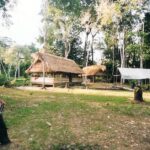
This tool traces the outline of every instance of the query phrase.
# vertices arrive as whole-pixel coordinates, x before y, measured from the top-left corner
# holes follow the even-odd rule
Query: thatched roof
[[[83,73],[82,69],[72,60],[65,58],[61,57],[46,53],[36,52],[38,53],[34,53],[32,56],[34,60],[34,61],[30,67],[25,71],[28,73],[36,73],[43,72],[43,62],[44,64],[45,72],[53,73],[56,72],[68,73],[81,74]]]
[[[92,65],[90,66],[84,67],[83,70],[84,73],[83,76],[88,76],[99,75],[103,73],[106,69],[106,66],[102,65]]]

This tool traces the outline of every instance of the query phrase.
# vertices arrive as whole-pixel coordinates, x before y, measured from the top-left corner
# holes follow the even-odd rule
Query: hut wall
[[[82,78],[72,78],[72,83],[80,83],[84,80]]]
[[[31,77],[31,83],[34,84],[43,84],[43,77]],[[45,85],[53,85],[54,81],[54,78],[46,77],[45,78]]]
[[[62,77],[60,78],[54,78],[54,83],[69,83],[69,79],[68,78],[64,78]]]
[[[45,77],[45,85],[61,84],[62,83],[69,83],[69,79],[68,78],[64,78],[60,77],[62,78],[49,77]],[[43,77],[31,77],[31,83],[34,84],[43,84]]]

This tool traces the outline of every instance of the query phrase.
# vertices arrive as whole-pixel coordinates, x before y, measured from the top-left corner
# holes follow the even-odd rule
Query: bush
[[[30,84],[30,80],[27,78],[17,78],[15,81],[15,79],[11,81],[11,85],[14,86],[25,86]]]
[[[1,74],[0,75],[0,86],[9,86],[10,85],[10,81],[7,79],[5,75]]]

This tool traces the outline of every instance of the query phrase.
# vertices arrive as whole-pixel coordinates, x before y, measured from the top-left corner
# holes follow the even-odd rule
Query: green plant
[[[22,86],[29,85],[30,84],[30,80],[27,78],[17,78],[19,79],[15,79],[11,81],[11,85],[14,86]]]
[[[7,79],[5,75],[1,74],[0,77],[0,86],[6,86],[10,85],[10,81]]]

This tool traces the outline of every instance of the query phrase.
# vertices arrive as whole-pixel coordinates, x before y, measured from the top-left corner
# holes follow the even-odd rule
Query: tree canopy
[[[108,51],[114,55],[110,59],[111,62],[114,58],[116,54],[118,58],[117,65],[124,67],[144,67],[145,62],[148,57],[149,51],[149,46],[148,40],[149,36],[148,32],[149,16],[149,7],[146,6],[149,5],[149,1],[145,0],[132,0],[128,1],[124,0],[112,0],[114,1],[106,0],[97,0],[93,1],[89,0],[74,0],[76,1],[68,0],[47,0],[46,3],[43,8],[43,19],[45,24],[44,31],[45,33],[43,34],[45,45],[55,47],[55,51],[51,52],[59,51],[59,54],[65,57],[69,57],[72,52],[72,42],[76,39],[82,43],[76,46],[81,52],[83,56],[83,60],[82,64],[83,66],[95,63],[93,58],[95,53],[94,46],[96,43],[97,37],[100,38],[99,36],[101,32],[105,35],[104,38],[106,45],[105,51]],[[83,37],[80,35],[84,35]]]
[[[149,30],[150,22],[150,0],[129,0],[131,1],[123,0],[44,0],[42,9],[41,14],[43,17],[43,27],[42,32],[38,40],[48,51],[50,53],[75,60],[78,64],[82,67],[98,63],[106,64],[109,77],[117,73],[117,67],[130,67],[134,68],[138,67],[145,68],[149,68],[150,64],[150,28]],[[10,51],[9,45],[11,45],[11,40],[5,38],[0,40],[1,49],[0,47],[1,57],[1,65],[6,66],[6,71],[10,66],[16,66],[13,68],[18,68],[19,63],[23,63],[31,61],[29,55],[37,50],[33,45],[29,46],[25,46],[21,47],[19,46],[13,47]],[[7,14],[7,10],[11,7],[15,0],[0,0],[0,11],[4,13],[1,14]],[[18,54],[24,57],[24,61],[18,57],[17,58]],[[99,61],[97,63],[95,60],[95,56],[99,57]],[[102,51],[103,57],[98,54],[98,51]],[[10,61],[15,59],[15,64]],[[11,57],[7,58],[5,57],[11,54]]]

